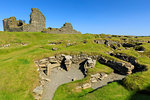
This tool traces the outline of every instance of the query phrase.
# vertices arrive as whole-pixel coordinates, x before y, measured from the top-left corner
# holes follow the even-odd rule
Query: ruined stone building
[[[13,32],[23,32],[21,31],[26,32],[40,32],[44,29],[46,25],[46,21],[44,15],[40,12],[38,8],[33,8],[31,9],[32,11],[30,17],[30,19],[29,24],[27,24],[20,20],[16,20],[16,18],[14,16],[7,19],[4,19],[3,22],[4,31]]]
[[[14,16],[3,20],[3,23],[4,31],[13,32],[42,32],[47,33],[62,34],[81,34],[81,32],[74,30],[71,23],[66,23],[60,28],[50,28],[46,29],[45,26],[46,28],[46,20],[44,15],[40,12],[38,8],[33,8],[31,9],[32,11],[30,15],[30,19],[29,24],[27,24],[20,20],[16,20],[16,18]]]
[[[49,27],[48,29],[44,29],[42,32],[46,33],[50,33],[63,34],[81,34],[81,32],[74,30],[71,23],[66,23],[60,28],[51,28]]]

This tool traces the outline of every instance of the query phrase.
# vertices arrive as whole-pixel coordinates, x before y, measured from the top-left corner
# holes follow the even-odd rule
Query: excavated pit
[[[83,73],[81,72],[78,65],[73,64],[70,69],[71,70],[65,71],[67,70],[59,70],[56,68],[52,69],[51,72],[51,74],[47,77],[51,80],[50,82],[46,82],[44,86],[44,89],[41,100],[52,100],[53,97],[55,92],[60,85],[67,83],[72,82],[72,80],[76,79],[77,80],[83,79],[84,77]]]
[[[85,78],[87,74],[87,70],[94,67],[97,61],[102,64],[106,65],[114,69],[114,72],[110,74],[105,78],[103,80],[99,80],[95,83],[88,83],[92,85],[90,87],[96,90],[97,89],[102,87],[110,83],[115,81],[119,81],[126,77],[129,74],[141,71],[145,71],[146,70],[146,66],[140,64],[135,61],[137,60],[133,57],[124,55],[125,56],[118,54],[119,55],[111,53],[110,55],[120,59],[122,59],[118,61],[114,60],[101,56],[95,55],[97,56],[89,56],[84,54],[78,55],[67,55],[61,54],[63,55],[58,55],[51,57],[45,58],[41,60],[36,62],[36,64],[39,68],[40,76],[40,81],[42,88],[43,86],[43,90],[42,94],[38,95],[41,99],[39,100],[52,100],[53,97],[55,92],[60,85]],[[40,74],[44,72],[45,75],[43,76]]]

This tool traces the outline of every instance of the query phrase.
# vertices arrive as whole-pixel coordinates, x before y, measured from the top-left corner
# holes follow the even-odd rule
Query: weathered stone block
[[[86,83],[82,85],[83,90],[84,89],[91,88],[91,83]]]
[[[43,91],[43,87],[42,86],[38,86],[33,90],[33,94],[34,93],[37,95],[42,95]]]

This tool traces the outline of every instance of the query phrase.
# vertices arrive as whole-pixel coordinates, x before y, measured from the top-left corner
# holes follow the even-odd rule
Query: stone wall
[[[16,20],[16,18],[14,16],[7,19],[4,19],[3,22],[4,31],[13,32],[20,32],[24,29],[23,28],[22,26],[26,23],[24,23],[20,20]]]
[[[62,34],[81,34],[81,32],[74,30],[71,23],[66,23],[60,28],[50,28],[46,29],[45,26],[46,28],[46,20],[44,15],[40,12],[38,8],[33,8],[31,9],[32,11],[30,15],[30,19],[29,24],[27,24],[20,20],[16,20],[16,18],[14,16],[3,20],[3,23],[4,31],[13,32],[41,32],[41,31],[45,33],[49,33]]]
[[[133,73],[137,72],[146,71],[147,69],[147,67],[145,65],[139,64],[136,58],[132,56],[127,55],[122,53],[110,53],[110,55],[125,61],[130,63],[135,66],[134,70],[132,70]]]
[[[115,71],[116,72],[123,75],[131,74],[133,69],[134,69],[134,65],[131,64],[131,63],[120,60],[119,61],[112,59],[111,59],[107,57],[97,55],[93,56],[85,55],[87,54],[75,55],[69,55],[60,54],[56,55],[52,57],[45,58],[37,62],[36,63],[38,67],[39,65],[39,69],[47,73],[49,68],[54,68],[60,66],[60,64],[62,68],[66,70],[69,70],[71,64],[79,64],[80,66],[81,71],[86,75],[86,72],[88,68],[92,68],[92,66],[95,66],[96,61],[100,62],[100,63],[108,66],[114,69]],[[50,64],[51,62],[50,67],[49,66],[49,62]]]
[[[32,12],[30,16],[30,20],[28,25],[24,25],[23,30],[23,31],[28,32],[41,32],[46,26],[46,21],[44,15],[40,12],[38,8],[32,8]]]
[[[74,30],[72,24],[70,23],[66,23],[60,28],[51,28],[45,29],[41,32],[47,33],[54,34],[52,33],[57,34],[81,34],[81,32]]]
[[[44,15],[40,12],[38,8],[33,8],[31,9],[32,11],[30,17],[30,19],[29,24],[26,24],[20,20],[16,20],[16,18],[14,16],[7,19],[4,19],[3,22],[4,31],[13,32],[23,32],[21,31],[26,32],[40,32],[44,29],[46,25],[46,21]]]

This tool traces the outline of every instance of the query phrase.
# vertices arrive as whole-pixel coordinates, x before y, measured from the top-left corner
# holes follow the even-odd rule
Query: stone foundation
[[[131,56],[125,55],[127,54],[119,53],[111,53],[110,55],[120,59],[128,62],[135,66],[134,71],[133,69],[133,73],[138,72],[144,71],[147,70],[146,66],[144,65],[142,65],[138,63],[136,58]]]
[[[126,55],[115,54],[111,54],[111,55],[123,60],[110,59],[112,58],[102,56],[100,55],[90,56],[85,54],[75,55],[71,55],[57,54],[57,55],[50,57],[44,58],[38,61],[35,61],[35,63],[38,67],[39,74],[40,80],[40,86],[37,86],[33,91],[35,95],[35,98],[37,98],[40,100],[41,96],[43,92],[43,88],[46,82],[51,82],[51,81],[48,77],[53,69],[56,68],[58,69],[56,70],[63,70],[70,71],[71,69],[72,64],[75,64],[80,66],[79,68],[85,77],[86,77],[88,69],[90,68],[94,68],[97,61],[110,67],[114,69],[114,71],[118,72],[120,74],[111,73],[113,74],[108,75],[105,73],[97,73],[90,76],[90,81],[80,85],[82,86],[77,86],[76,89],[84,89],[91,88],[91,87],[93,83],[93,87],[95,87],[103,85],[107,85],[107,82],[103,82],[102,80],[104,80],[110,82],[120,79],[124,78],[127,75],[132,73],[132,71],[134,71],[136,67],[140,67],[137,65],[141,65],[136,62],[135,58],[126,56]],[[74,77],[72,81],[77,80]],[[109,77],[112,77],[112,79],[107,78]],[[123,75],[118,75],[121,74]],[[100,83],[102,82],[103,84]],[[126,61],[123,61],[124,60]]]

